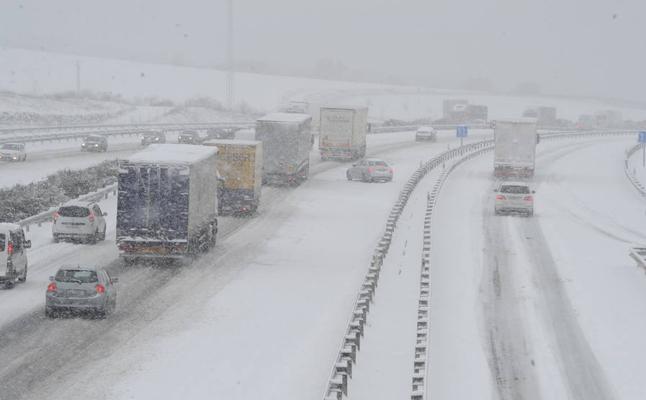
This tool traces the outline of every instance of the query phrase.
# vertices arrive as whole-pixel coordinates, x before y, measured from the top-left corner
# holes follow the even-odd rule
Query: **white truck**
[[[322,160],[333,159],[345,159],[354,160],[365,156],[366,150],[366,142],[368,109],[364,107],[347,107],[321,107],[320,111],[319,140],[319,148]]]
[[[297,113],[272,113],[258,119],[256,125],[255,140],[262,142],[263,152],[263,182],[279,184],[300,184],[308,178],[309,172],[309,155],[312,143],[311,116]]]
[[[218,176],[216,166],[217,148],[182,144],[154,144],[119,163],[116,235],[116,240],[122,260],[129,262],[147,258],[180,259],[191,259],[200,253],[205,252],[215,245],[218,226],[217,213],[218,206],[217,199]]]
[[[536,126],[536,120],[532,118],[522,118],[520,119],[498,120],[495,122],[494,139],[495,146],[494,151],[494,176],[498,178],[516,177],[517,178],[529,178],[534,176],[535,163],[536,145],[538,142],[538,136]]]

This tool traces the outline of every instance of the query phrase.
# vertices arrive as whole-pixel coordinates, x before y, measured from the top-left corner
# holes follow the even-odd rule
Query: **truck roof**
[[[296,122],[300,123],[311,119],[311,116],[307,114],[295,113],[270,113],[258,119],[258,121],[269,122]]]
[[[496,123],[500,122],[505,123],[529,124],[536,124],[538,119],[534,118],[506,118],[504,119],[496,119]]]
[[[128,161],[138,163],[158,163],[191,164],[203,160],[217,154],[217,147],[213,146],[205,146],[185,144],[153,144],[145,149],[129,157]]]
[[[246,140],[220,139],[214,139],[203,142],[204,145],[215,145],[219,144],[226,145],[252,145],[254,146],[262,143],[261,141],[251,140]]]
[[[360,106],[342,105],[325,105],[320,107],[320,109],[333,109],[348,110],[359,111],[368,110],[368,107],[364,106]]]

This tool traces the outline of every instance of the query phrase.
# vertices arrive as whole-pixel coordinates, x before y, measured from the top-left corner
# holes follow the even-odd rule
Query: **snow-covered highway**
[[[179,334],[193,325],[191,321],[219,320],[218,324],[206,330],[217,329],[222,344],[198,353],[211,358],[216,354],[252,352],[247,356],[258,359],[251,366],[242,368],[250,381],[265,373],[275,356],[274,350],[287,357],[297,348],[309,350],[293,353],[294,362],[307,364],[311,370],[303,383],[293,382],[275,389],[277,393],[320,393],[316,385],[322,386],[349,303],[369,257],[369,250],[382,226],[383,216],[412,171],[424,160],[448,147],[448,138],[434,144],[414,143],[412,132],[374,136],[368,153],[382,156],[392,163],[396,171],[394,183],[369,185],[345,181],[345,164],[313,162],[311,180],[298,190],[265,188],[261,213],[254,219],[223,219],[219,244],[214,252],[194,265],[181,270],[146,267],[123,270],[116,260],[113,221],[110,226],[107,241],[96,246],[49,243],[47,226],[32,231],[35,257],[27,284],[1,292],[4,325],[1,330],[3,357],[13,361],[0,368],[4,392],[18,397],[41,398],[40,388],[45,388],[50,398],[53,394],[44,381],[78,373],[79,365],[100,360],[101,370],[112,364],[118,372],[124,357],[102,360],[110,353],[135,354],[146,359],[151,353],[134,352],[129,342],[137,337],[149,337],[151,346],[158,346],[152,338],[159,335],[158,324]],[[61,263],[108,263],[112,269],[121,273],[119,311],[105,321],[66,319],[51,321],[43,319],[42,300],[47,279]],[[219,385],[222,395],[243,398],[248,396],[236,396],[237,381],[232,377]],[[149,370],[156,378],[152,381],[164,388],[166,368],[175,368],[162,362],[157,372]],[[222,362],[249,362],[232,354],[228,357],[214,357]],[[132,387],[115,385],[110,398],[124,391],[124,397]],[[103,206],[114,219],[114,201],[111,197]],[[30,345],[36,342],[51,343],[46,353]],[[245,385],[250,395],[263,385]],[[214,363],[213,369],[229,369],[229,365]],[[265,336],[261,333],[270,328],[278,332]],[[134,385],[145,393],[152,388]],[[206,306],[214,302],[226,308]],[[346,204],[340,215],[338,204]],[[275,322],[260,325],[267,318]],[[126,378],[150,380],[132,375]],[[197,391],[205,388],[192,383]],[[88,373],[95,373],[88,363]],[[178,391],[186,387],[175,384]],[[114,379],[127,379],[119,374]],[[248,346],[264,342],[262,346]]]
[[[250,219],[223,218],[217,249],[187,268],[138,267],[123,270],[114,245],[114,198],[101,202],[111,217],[107,241],[95,246],[50,243],[48,226],[33,229],[29,282],[0,292],[0,359],[0,387],[8,398],[82,398],[117,399],[184,396],[241,399],[319,399],[353,302],[389,209],[407,178],[421,164],[456,141],[445,137],[435,144],[414,143],[412,132],[370,136],[369,153],[391,161],[397,173],[392,184],[367,184],[345,181],[345,164],[319,161],[314,153],[310,180],[297,189],[263,188],[263,204],[257,217]],[[483,155],[456,168],[443,188],[433,218],[429,396],[440,399],[469,398],[494,399],[643,399],[646,389],[640,378],[646,370],[646,343],[646,278],[626,255],[629,243],[646,241],[644,202],[624,176],[623,156],[630,139],[616,137],[545,142],[540,145],[536,178],[536,217],[493,216],[491,155]],[[438,175],[433,173],[420,182],[397,227],[373,305],[349,393],[349,399],[407,398],[410,389],[423,222],[427,194]],[[69,319],[45,320],[41,302],[48,277],[61,263],[106,263],[121,275],[118,312],[104,321]],[[182,371],[182,381],[172,378]]]

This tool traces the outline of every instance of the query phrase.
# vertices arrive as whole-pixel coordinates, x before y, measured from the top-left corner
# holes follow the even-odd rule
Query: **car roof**
[[[99,266],[93,265],[67,264],[63,264],[57,269],[60,270],[83,270],[96,271],[104,269],[104,268]]]
[[[13,231],[17,229],[20,229],[21,227],[20,225],[12,223],[0,223],[0,232]]]
[[[89,139],[106,139],[106,137],[105,136],[93,134],[94,135],[88,135],[84,138]]]
[[[386,162],[382,159],[374,158],[365,158],[364,161],[373,161]]]
[[[505,185],[508,186],[525,186],[529,187],[530,186],[529,183],[521,181],[502,181],[498,184],[501,186]]]
[[[2,143],[2,145],[24,145],[24,143],[14,142],[10,142],[6,143]]]
[[[94,202],[88,201],[72,200],[60,206],[59,208],[64,207],[71,206],[86,207],[90,207],[96,203]]]

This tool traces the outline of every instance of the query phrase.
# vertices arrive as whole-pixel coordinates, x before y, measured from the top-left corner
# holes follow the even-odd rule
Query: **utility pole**
[[[233,30],[233,0],[228,0],[228,8],[227,12],[228,16],[228,32],[227,55],[228,70],[227,71],[226,93],[227,101],[227,108],[232,111],[233,109],[235,99],[234,90],[234,73]]]
[[[81,76],[80,63],[77,59],[76,64],[76,92],[79,93],[80,93],[81,89]]]

